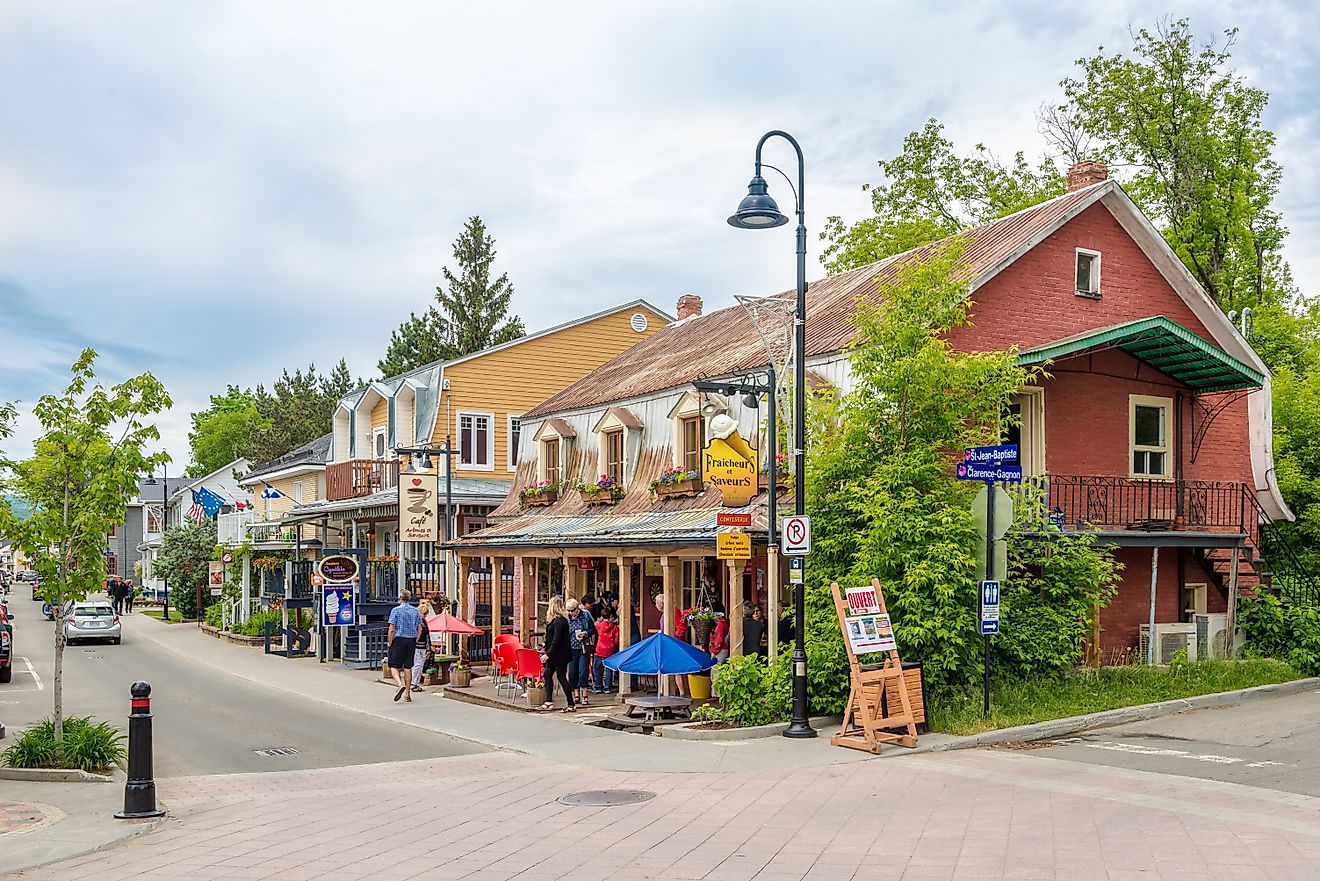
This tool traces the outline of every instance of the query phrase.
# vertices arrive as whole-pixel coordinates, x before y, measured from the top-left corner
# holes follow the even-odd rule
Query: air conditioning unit
[[[1197,660],[1197,625],[1193,623],[1160,623],[1155,625],[1155,641],[1154,664],[1167,666],[1178,652],[1185,650],[1188,662]],[[1150,626],[1143,623],[1140,627],[1139,648],[1140,658],[1143,663],[1150,657]]]
[[[1229,657],[1230,647],[1227,613],[1203,613],[1194,615],[1198,653],[1200,659],[1223,659]]]

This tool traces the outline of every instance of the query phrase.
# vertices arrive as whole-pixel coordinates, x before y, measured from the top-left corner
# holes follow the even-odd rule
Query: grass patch
[[[980,687],[945,692],[930,696],[929,723],[931,730],[952,734],[963,735],[1125,707],[1284,682],[1300,678],[1304,675],[1286,663],[1265,659],[1174,664],[1167,667],[1137,665],[1073,671],[1061,676],[1031,680],[995,681],[992,685],[990,718],[981,718],[982,700]]]
[[[159,608],[145,609],[141,613],[148,617],[158,620],[162,620],[163,609]],[[168,621],[175,623],[179,623],[185,620],[181,614],[175,609],[171,607]]]

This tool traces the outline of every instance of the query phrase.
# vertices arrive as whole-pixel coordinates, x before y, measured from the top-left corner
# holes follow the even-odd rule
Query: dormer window
[[[1075,276],[1076,282],[1076,295],[1090,298],[1099,299],[1101,295],[1100,281],[1101,261],[1101,252],[1078,248],[1076,252]]]
[[[703,445],[704,419],[699,415],[683,417],[680,421],[681,447],[681,458],[679,465],[689,472],[694,471],[700,472],[700,458]]]
[[[559,484],[561,479],[560,441],[557,437],[541,441],[541,460],[543,479],[550,484]]]
[[[571,444],[576,435],[572,427],[566,421],[556,418],[546,420],[533,436],[537,453],[537,477],[542,482],[558,485],[566,479],[565,469],[567,460],[571,457]]]
[[[617,483],[623,483],[624,459],[624,432],[620,430],[605,432],[604,438],[605,456],[605,467],[602,473],[608,475]]]
[[[599,444],[596,474],[589,476],[609,475],[620,486],[626,485],[628,475],[628,446],[631,432],[640,432],[644,426],[628,409],[615,407],[609,409],[594,427],[593,431],[597,435]]]

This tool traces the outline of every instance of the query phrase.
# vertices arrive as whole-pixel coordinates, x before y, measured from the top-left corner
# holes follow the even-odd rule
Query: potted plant
[[[680,467],[669,467],[657,479],[652,481],[650,485],[650,491],[652,495],[657,497],[676,496],[692,496],[697,495],[704,491],[704,485],[699,472],[694,470],[690,471]]]
[[[559,484],[546,481],[540,481],[530,486],[525,488],[519,492],[519,504],[525,507],[544,506],[552,505],[558,500]]]
[[[692,607],[685,611],[684,615],[689,627],[695,638],[698,646],[705,647],[708,643],[711,632],[719,619],[720,615],[708,607]]]
[[[524,685],[528,693],[529,706],[535,708],[539,707],[546,702],[546,692],[544,679],[539,677],[524,679]]]
[[[464,660],[459,660],[450,665],[449,676],[449,684],[454,687],[461,688],[465,688],[470,687],[472,672],[468,662]]]
[[[578,490],[583,501],[589,505],[604,505],[613,504],[622,499],[625,493],[625,488],[612,477],[608,475],[602,474],[595,483],[588,484],[580,478],[576,480],[574,486]]]

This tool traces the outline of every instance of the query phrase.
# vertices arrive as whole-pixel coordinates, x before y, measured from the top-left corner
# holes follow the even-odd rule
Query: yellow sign
[[[750,559],[752,547],[751,536],[746,533],[718,533],[717,538],[717,559],[734,560]]]
[[[757,456],[754,450],[734,432],[726,439],[712,438],[702,453],[702,476],[704,481],[715,486],[721,491],[725,505],[734,507],[746,505],[758,492]]]

